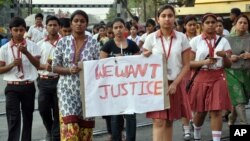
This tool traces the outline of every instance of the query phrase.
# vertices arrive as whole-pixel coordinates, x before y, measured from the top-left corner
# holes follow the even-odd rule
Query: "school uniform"
[[[136,46],[139,46],[140,36],[137,35],[135,38],[132,38],[131,34],[130,37],[129,35],[127,39],[129,39],[133,41],[138,45]]]
[[[203,112],[215,110],[228,110],[231,108],[231,104],[226,81],[225,74],[223,67],[223,58],[216,55],[216,51],[222,51],[231,52],[231,47],[227,40],[223,37],[215,48],[215,44],[219,37],[218,35],[215,35],[210,41],[205,34],[203,34],[193,38],[190,42],[192,52],[195,53],[195,61],[204,60],[207,56],[216,58],[217,62],[213,65],[210,66],[204,65],[199,72],[194,80],[193,84],[190,90],[191,98],[191,107],[192,111],[197,112]],[[209,45],[213,50],[209,49]]]
[[[47,35],[47,31],[45,27],[43,26],[32,25],[32,27],[31,25],[26,36],[31,38],[31,41],[35,42],[36,43],[37,43],[43,39]]]
[[[148,35],[144,43],[143,48],[150,51],[154,54],[164,55],[164,58],[168,59],[167,60],[167,78],[169,82],[169,85],[174,81],[179,73],[180,73],[183,66],[182,59],[182,53],[186,51],[190,50],[190,48],[188,40],[186,39],[184,34],[180,32],[178,32],[174,30],[169,38],[165,38],[162,34],[160,30],[157,31]],[[180,83],[177,87],[176,93],[173,95],[169,95],[170,103],[170,109],[161,110],[161,111],[148,112],[146,115],[147,118],[159,119],[170,120],[180,119],[182,117],[191,117],[191,114],[185,110],[185,106],[183,102],[183,97],[181,91],[181,87]]]
[[[38,106],[39,112],[42,118],[44,126],[45,126],[47,132],[47,136],[49,139],[49,137],[53,138],[54,141],[60,140],[60,136],[59,117],[58,98],[57,97],[57,85],[59,77],[60,76],[56,73],[50,72],[46,70],[39,70],[38,73],[39,73],[38,84],[39,91],[38,100]],[[60,37],[53,43],[51,43],[47,37],[46,38],[38,42],[37,44],[41,49],[42,55],[41,53],[40,63],[43,64],[52,63],[47,61],[51,60],[50,61],[52,60],[52,56],[55,49],[57,43],[60,38]]]
[[[33,115],[34,108],[35,92],[35,87],[34,82],[37,78],[38,74],[37,69],[33,66],[25,55],[18,51],[17,45],[11,40],[0,49],[0,61],[6,65],[11,64],[15,59],[20,58],[22,59],[22,64],[18,67],[13,67],[10,71],[3,74],[3,80],[7,81],[7,85],[5,89],[6,103],[6,110],[8,126],[8,141],[18,141],[20,137],[21,125],[21,113],[22,111],[23,126],[22,130],[22,134],[21,141],[31,141],[31,135]],[[27,50],[34,56],[40,56],[41,53],[40,48],[38,48],[36,44],[28,40],[24,40],[23,43],[27,45]]]

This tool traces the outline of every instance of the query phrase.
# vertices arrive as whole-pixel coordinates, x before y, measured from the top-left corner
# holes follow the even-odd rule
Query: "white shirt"
[[[29,29],[29,30],[26,36],[31,38],[31,42],[32,41],[36,43],[43,39],[43,37],[44,39],[47,33],[46,28],[44,27],[37,27],[34,25],[32,25]]]
[[[145,42],[146,38],[148,35],[148,33],[144,33],[140,38],[140,41]]]
[[[204,36],[204,34],[194,37],[190,42],[191,49],[195,54],[195,61],[198,61],[203,60],[208,56],[209,52],[209,48],[206,42],[206,40]],[[214,51],[214,58],[218,59],[217,60],[217,63],[209,67],[209,69],[218,69],[223,67],[222,57],[217,56],[216,53],[218,51],[231,51],[231,48],[229,42],[223,36],[222,38],[217,46]],[[217,34],[216,36],[216,41],[213,39],[211,40],[212,46],[214,46],[214,42],[218,41],[219,36]],[[208,68],[207,64],[206,66],[205,64],[202,68]]]
[[[57,43],[59,39],[59,37],[57,41],[56,41],[52,44],[46,39],[44,39],[38,42],[37,44],[40,48],[41,50],[41,54],[40,63],[43,64],[47,64],[48,59],[51,59],[52,61],[54,51]],[[54,76],[59,74],[51,72],[50,72],[46,70],[38,70],[38,73],[41,75],[45,75]]]
[[[131,34],[130,36],[126,37],[129,39],[133,41],[137,44],[138,47],[140,39],[140,36],[137,35],[135,38],[132,38]]]
[[[178,74],[180,73],[183,66],[182,59],[182,53],[190,48],[189,43],[189,42],[184,34],[180,32],[174,31],[173,31],[171,36],[173,37],[172,41],[172,45],[167,62],[167,74],[168,80],[175,80]],[[148,35],[144,43],[143,48],[148,49],[146,50],[152,51],[153,54],[163,54],[164,56],[166,59],[162,44],[161,39],[162,37],[164,45],[166,54],[168,55],[170,44],[171,39],[170,38],[166,39],[161,34],[160,30],[157,31],[152,33]]]
[[[223,34],[224,36],[228,36],[230,34],[228,30],[224,29],[223,30]]]
[[[38,76],[37,69],[35,68],[24,54],[20,54],[21,58],[22,58],[23,70],[24,78],[22,79],[18,78],[16,75],[19,71],[18,72],[18,67],[13,67],[10,71],[3,74],[3,80],[8,81],[25,81],[27,80],[32,81],[36,80]],[[12,49],[13,47],[13,52],[16,58],[18,55],[18,50],[16,46],[11,47],[13,43],[11,42],[13,41],[10,41],[0,48],[0,61],[5,63],[7,65],[11,64],[14,60],[14,57],[12,53]],[[35,57],[35,56],[39,56],[41,55],[41,51],[39,47],[33,42],[26,39],[27,49],[30,53],[32,55]]]

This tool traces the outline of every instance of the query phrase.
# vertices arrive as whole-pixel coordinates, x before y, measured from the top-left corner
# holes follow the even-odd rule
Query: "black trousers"
[[[43,121],[43,123],[47,131],[47,134],[51,135],[53,141],[59,141],[60,139],[60,133],[59,114],[58,102],[57,91],[57,87],[58,79],[38,79],[38,86],[39,90],[38,101],[38,106],[39,112]]]
[[[22,111],[22,115],[23,125],[22,132],[21,141],[31,141],[32,129],[33,114],[34,108],[35,92],[35,88],[34,83],[30,83],[32,84],[22,85],[10,85],[8,84],[5,89],[6,103],[6,109],[8,128],[8,141],[19,141],[20,139],[21,125],[21,113]]]

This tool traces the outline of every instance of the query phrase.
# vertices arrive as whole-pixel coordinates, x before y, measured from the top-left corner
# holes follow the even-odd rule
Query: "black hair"
[[[77,10],[73,12],[70,18],[70,22],[72,22],[74,17],[77,15],[81,15],[86,19],[87,25],[89,21],[89,20],[88,16],[86,12],[82,10]]]
[[[231,11],[232,14],[234,14],[238,17],[240,14],[241,16],[241,10],[238,8],[232,8]]]
[[[164,10],[169,9],[173,12],[174,16],[175,14],[175,9],[170,5],[164,5],[160,7],[157,12],[157,17],[159,18],[160,15]]]
[[[121,22],[125,27],[125,21],[121,18],[118,17],[114,19],[112,25],[113,28],[114,23],[119,22]]]
[[[184,25],[185,25],[190,21],[196,21],[197,23],[197,18],[196,20],[195,16],[191,15],[189,15],[185,17],[184,21]]]
[[[237,18],[235,23],[237,24],[238,20],[243,17],[244,18],[247,20],[248,24],[248,32],[250,32],[250,21],[248,17],[249,16],[247,16],[243,14],[238,17]]]
[[[149,25],[153,25],[155,28],[156,24],[155,21],[152,19],[147,19],[146,23],[146,27]]]
[[[138,26],[136,25],[131,25],[132,26],[130,28],[134,27],[138,32]]]
[[[201,20],[202,23],[204,23],[208,17],[212,17],[213,18],[217,21],[217,16],[215,14],[211,13],[208,13],[204,14],[204,15]]]
[[[105,22],[104,21],[100,21],[99,25],[100,24],[101,25],[105,25]]]
[[[139,22],[139,17],[137,16],[133,16],[132,19],[138,22]]]
[[[70,19],[68,18],[61,18],[59,19],[60,23],[61,28],[62,27],[69,28],[70,26]]]
[[[107,28],[112,28],[112,24],[114,23],[110,22],[106,22],[108,23],[104,26]]]
[[[125,22],[125,26],[129,31],[131,29],[131,25],[130,22]]]
[[[38,13],[35,15],[35,19],[39,17],[42,19],[44,18],[42,17],[44,17],[42,13]]]
[[[15,17],[11,19],[9,25],[9,29],[13,29],[11,28],[16,27],[23,26],[26,30],[26,24],[24,19],[19,17]]]
[[[55,16],[50,16],[46,18],[46,26],[49,22],[50,21],[57,21],[58,25],[60,25],[60,23],[59,19]]]
[[[99,25],[98,28],[98,32],[101,28],[105,29],[105,26],[103,25]]]
[[[216,21],[222,23],[223,27],[224,25],[224,24],[223,20],[220,19]]]

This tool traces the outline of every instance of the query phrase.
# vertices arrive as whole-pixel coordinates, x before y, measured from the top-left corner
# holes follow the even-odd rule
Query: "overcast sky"
[[[33,4],[111,4],[116,0],[33,0]],[[93,14],[98,16],[102,19],[106,17],[106,13],[108,13],[109,8],[85,8],[81,9],[83,10],[89,14]],[[59,9],[52,8],[56,11],[58,11],[60,9],[64,11],[68,11],[72,13],[72,12],[76,10],[75,8],[57,8]],[[41,8],[45,10],[49,9],[53,9],[51,8]]]

